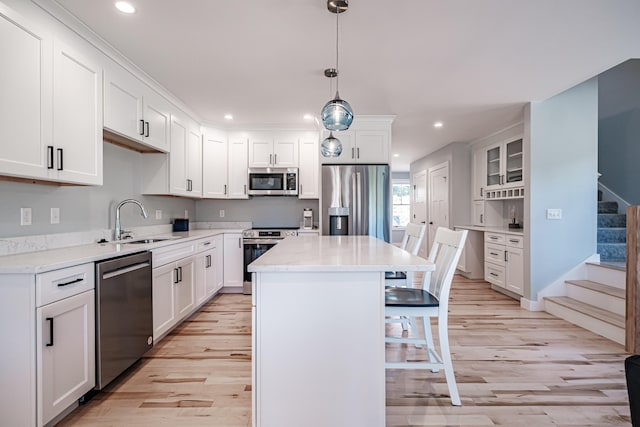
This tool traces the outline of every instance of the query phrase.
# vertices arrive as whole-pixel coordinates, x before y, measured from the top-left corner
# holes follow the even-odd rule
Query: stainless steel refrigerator
[[[322,165],[322,196],[321,201],[322,235],[370,235],[390,243],[391,216],[392,208],[390,196],[390,178],[389,165]]]

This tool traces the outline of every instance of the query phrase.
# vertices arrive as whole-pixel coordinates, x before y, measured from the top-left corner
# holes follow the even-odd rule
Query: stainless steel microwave
[[[298,195],[298,168],[248,168],[248,194],[259,196],[294,196]]]

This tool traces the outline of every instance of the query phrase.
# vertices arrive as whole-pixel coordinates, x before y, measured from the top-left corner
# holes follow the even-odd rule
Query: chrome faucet
[[[125,199],[117,205],[116,209],[115,230],[115,240],[121,240],[123,232],[121,225],[120,214],[120,210],[122,206],[128,203],[132,203],[138,205],[141,210],[141,214],[145,219],[149,217],[143,205],[138,201],[134,199]]]

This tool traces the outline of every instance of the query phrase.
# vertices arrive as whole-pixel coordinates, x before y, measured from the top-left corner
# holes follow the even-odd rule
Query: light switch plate
[[[219,216],[220,218],[224,218],[225,216],[225,211],[221,209],[220,211],[219,209]]]
[[[562,219],[562,209],[547,209],[547,219],[550,220],[558,220]]]
[[[162,211],[160,210],[156,210],[155,213],[155,219],[157,220],[161,220],[162,218]]]
[[[185,209],[184,212],[184,218],[187,219],[188,219],[189,215],[188,217],[189,213],[188,210]]]

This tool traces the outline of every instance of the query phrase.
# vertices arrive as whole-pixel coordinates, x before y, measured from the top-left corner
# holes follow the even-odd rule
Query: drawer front
[[[505,262],[505,245],[497,245],[489,243],[485,243],[485,251],[484,256],[485,262],[488,262],[503,266],[504,266]]]
[[[518,248],[523,248],[524,246],[524,237],[522,236],[506,235],[505,238],[505,242],[506,246]]]
[[[36,275],[36,306],[39,307],[49,304],[94,288],[95,282],[94,263],[87,263],[79,265],[52,271]]]
[[[504,245],[505,243],[505,235],[503,234],[497,233],[493,233],[485,232],[485,242],[489,243],[500,244]]]
[[[500,287],[505,287],[505,270],[504,266],[496,265],[485,261],[485,272],[484,276],[486,281]]]
[[[196,252],[200,252],[212,249],[216,247],[216,241],[213,236],[207,238],[196,241]]]
[[[152,250],[152,262],[154,268],[164,265],[195,254],[196,242],[188,242],[186,243],[167,246]]]

